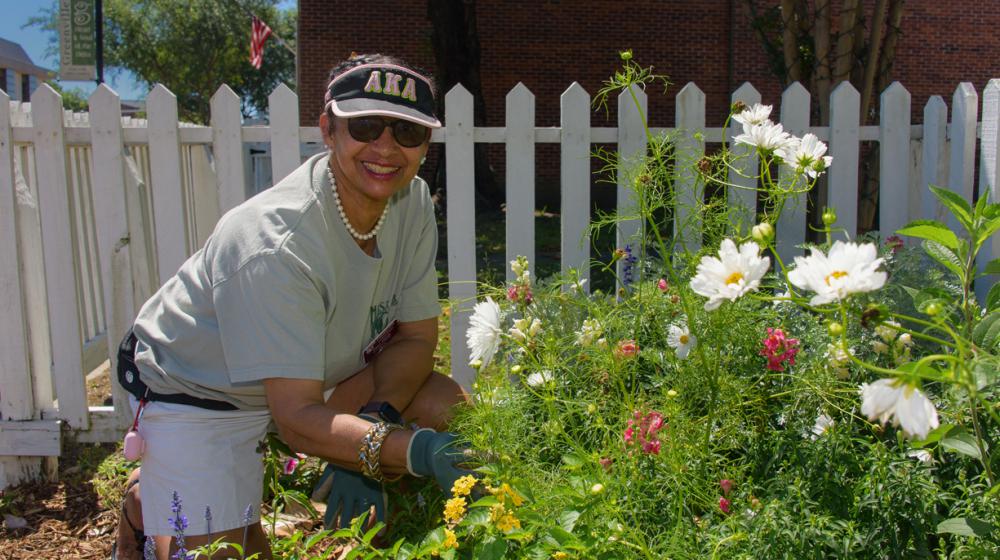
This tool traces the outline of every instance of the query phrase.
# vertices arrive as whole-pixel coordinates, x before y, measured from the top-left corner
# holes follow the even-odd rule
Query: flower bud
[[[469,366],[475,369],[479,369],[482,365],[483,361],[479,359],[475,359],[475,360],[470,361]]]
[[[603,492],[605,488],[603,484],[599,483],[595,483],[590,489],[590,493],[594,495],[595,495],[599,494]]]
[[[925,309],[925,313],[929,316],[934,316],[938,315],[941,311],[941,306],[938,302],[929,303]]]
[[[767,244],[773,239],[775,231],[772,225],[767,222],[763,222],[754,226],[751,231],[751,235],[752,239],[760,244]]]
[[[628,61],[632,59],[633,55],[632,51],[633,50],[629,49],[620,52],[620,56],[621,60],[626,61]]]
[[[733,102],[731,106],[731,112],[734,114],[738,114],[748,109],[748,107],[745,102],[738,100]]]
[[[825,226],[829,227],[834,224],[837,220],[837,215],[834,209],[828,208],[824,210],[822,216],[822,220]]]
[[[834,337],[838,337],[842,335],[844,331],[843,325],[836,321],[832,321],[827,325],[829,334]]]

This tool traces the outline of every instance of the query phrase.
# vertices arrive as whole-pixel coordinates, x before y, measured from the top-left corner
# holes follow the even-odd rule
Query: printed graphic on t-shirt
[[[392,309],[399,304],[397,294],[393,294],[391,299],[383,301],[374,305],[370,308],[369,315],[370,332],[369,339],[375,338],[385,329],[389,322],[389,319],[392,315]]]

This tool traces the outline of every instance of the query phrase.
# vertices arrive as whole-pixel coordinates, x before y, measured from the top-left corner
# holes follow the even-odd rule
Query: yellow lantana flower
[[[443,515],[444,519],[447,523],[458,523],[464,517],[466,508],[466,500],[461,497],[456,497],[446,501]]]
[[[444,532],[446,537],[442,543],[442,547],[447,548],[458,548],[458,544],[456,535],[452,530],[445,528]]]
[[[556,560],[563,560],[569,557],[569,556],[566,552],[562,551],[556,551],[552,553],[552,558]]]
[[[490,518],[499,531],[505,532],[521,527],[520,521],[512,513],[508,512],[502,503],[498,503],[491,507]]]
[[[498,488],[492,487],[488,488],[489,492],[497,498],[501,502],[506,502],[509,497],[510,503],[516,507],[522,506],[523,501],[523,497],[518,494],[508,483],[504,483]]]
[[[469,495],[476,483],[476,479],[471,475],[468,475],[461,477],[454,482],[452,490],[452,494],[457,497]]]

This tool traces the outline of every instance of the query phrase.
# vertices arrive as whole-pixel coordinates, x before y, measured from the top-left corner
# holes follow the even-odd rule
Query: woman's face
[[[411,149],[398,144],[393,136],[391,127],[387,126],[376,140],[367,143],[355,140],[348,131],[347,119],[336,117],[330,118],[325,112],[320,119],[320,127],[323,132],[324,141],[330,149],[333,170],[342,194],[354,198],[356,202],[385,202],[394,194],[407,186],[416,174],[428,148],[428,141]]]

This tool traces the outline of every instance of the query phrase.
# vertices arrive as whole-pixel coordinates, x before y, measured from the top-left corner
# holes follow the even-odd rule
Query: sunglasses
[[[394,139],[400,146],[410,148],[418,147],[426,141],[429,131],[428,127],[410,121],[399,119],[393,120],[377,116],[363,116],[348,119],[348,130],[352,138],[357,141],[367,143],[377,140],[382,134],[387,126],[391,128]]]

